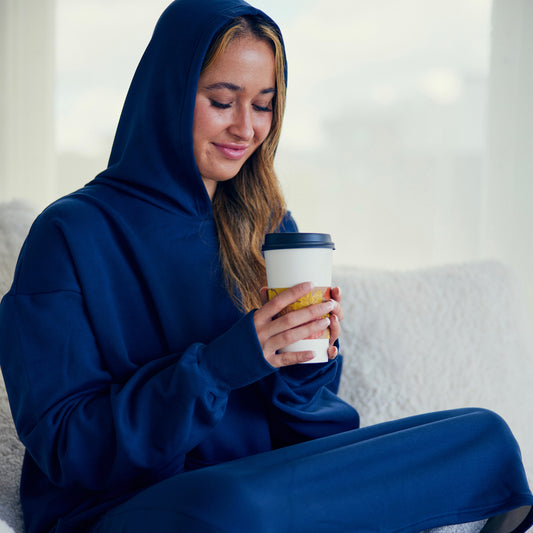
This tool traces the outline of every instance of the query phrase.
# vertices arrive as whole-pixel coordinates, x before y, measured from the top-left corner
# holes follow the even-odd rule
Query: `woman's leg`
[[[146,490],[104,516],[95,528],[95,533],[144,532],[148,526],[157,531],[188,531],[196,533],[234,533],[238,531],[253,531],[257,533],[335,533],[377,531],[414,533],[448,524],[471,522],[507,512],[518,507],[533,505],[533,500],[526,481],[517,444],[502,419],[489,411],[469,409],[427,414],[368,427],[176,476]]]

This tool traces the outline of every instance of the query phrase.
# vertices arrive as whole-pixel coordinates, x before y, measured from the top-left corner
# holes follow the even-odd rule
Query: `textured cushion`
[[[10,411],[3,380],[0,375],[0,533],[7,532],[13,528],[17,531],[23,531],[23,523],[19,497],[19,482],[23,453],[23,446],[17,438]],[[36,214],[36,210],[24,202],[15,201],[8,203],[0,204],[0,296],[7,292],[12,282],[14,269],[21,245]]]
[[[533,479],[533,432],[531,426],[533,415],[533,364],[529,328],[519,284],[507,268],[499,263],[487,261],[400,272],[368,270],[347,267],[335,269],[334,282],[342,288],[345,319],[342,324],[341,351],[345,357],[340,395],[358,409],[363,426],[429,411],[472,406],[493,409],[505,418],[519,441],[530,479]]]

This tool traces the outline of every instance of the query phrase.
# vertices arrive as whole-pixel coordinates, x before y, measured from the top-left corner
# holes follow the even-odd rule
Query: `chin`
[[[243,167],[246,161],[240,162],[241,164],[236,165],[236,164],[229,165],[225,164],[218,165],[215,167],[214,165],[210,165],[210,167],[206,172],[202,172],[202,167],[199,168],[200,175],[204,178],[218,183],[222,183],[231,180],[236,177]]]
[[[220,172],[216,174],[215,175],[214,179],[218,182],[222,182],[229,181],[236,177],[242,168],[242,164],[238,168],[225,171],[226,172]]]

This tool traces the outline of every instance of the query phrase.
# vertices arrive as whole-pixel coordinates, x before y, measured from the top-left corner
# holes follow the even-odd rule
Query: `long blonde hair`
[[[202,73],[222,54],[234,39],[249,35],[270,43],[275,55],[276,92],[272,105],[272,125],[268,136],[247,161],[233,179],[218,183],[212,204],[219,238],[220,258],[226,289],[238,307],[245,312],[261,306],[260,287],[266,285],[266,271],[261,249],[265,233],[271,232],[279,226],[286,211],[285,203],[274,168],[274,157],[279,141],[286,97],[286,67],[283,46],[277,28],[262,18],[253,16],[244,16],[233,19],[214,39],[206,55],[202,69]]]

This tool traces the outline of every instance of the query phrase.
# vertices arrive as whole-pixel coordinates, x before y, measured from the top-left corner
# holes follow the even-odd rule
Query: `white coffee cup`
[[[272,233],[266,235],[262,250],[265,258],[269,299],[283,291],[299,283],[310,281],[313,285],[313,290],[294,304],[285,309],[282,313],[294,310],[330,299],[332,271],[332,253],[334,245],[329,234],[315,233]],[[307,363],[320,363],[328,361],[327,351],[329,346],[330,333],[328,328],[320,338],[304,339],[291,344],[280,350],[282,352],[311,350],[317,355]]]

